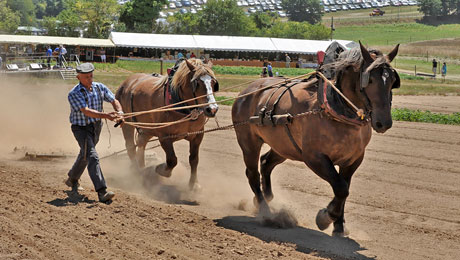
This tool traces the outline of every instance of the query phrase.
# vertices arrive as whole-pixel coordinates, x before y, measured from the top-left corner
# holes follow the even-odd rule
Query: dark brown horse
[[[213,92],[218,90],[218,83],[211,68],[213,64],[204,64],[200,59],[189,59],[179,64],[169,84],[167,76],[155,76],[144,74],[135,74],[126,79],[121,85],[116,94],[116,98],[120,101],[125,113],[130,112],[146,111],[201,96],[202,98],[185,103],[185,105],[195,105],[209,103],[202,108],[203,111],[196,120],[188,121],[165,127],[158,127],[154,129],[139,128],[137,139],[137,155],[135,140],[135,128],[127,123],[122,126],[123,133],[128,154],[135,168],[142,170],[145,166],[144,153],[147,142],[154,136],[159,137],[159,141],[166,154],[166,162],[155,167],[155,171],[159,174],[166,177],[171,176],[172,169],[178,164],[173,145],[174,142],[185,138],[190,144],[189,162],[191,167],[191,175],[189,185],[192,190],[197,182],[197,168],[199,157],[199,147],[203,138],[203,133],[185,136],[186,133],[203,130],[207,117],[214,117],[218,109],[214,99]],[[151,113],[135,116],[129,121],[147,123],[163,123],[181,120],[192,112],[189,108],[174,111]]]
[[[338,61],[328,66],[335,72],[335,84],[347,98],[359,108],[364,109],[365,117],[361,118],[352,113],[349,105],[339,98],[333,99],[325,98],[332,93],[322,81],[313,78],[300,83],[283,85],[284,79],[261,79],[253,83],[245,90],[239,96],[278,82],[281,86],[277,88],[269,88],[241,98],[234,103],[232,110],[232,119],[234,124],[248,121],[252,116],[254,124],[241,124],[235,128],[238,142],[242,150],[246,167],[246,174],[251,188],[255,195],[254,201],[260,212],[269,211],[267,202],[273,199],[270,176],[274,167],[288,159],[302,161],[315,173],[330,184],[335,196],[326,208],[319,211],[316,220],[319,229],[323,230],[334,222],[333,235],[344,236],[344,205],[349,192],[351,178],[363,160],[365,149],[371,138],[372,128],[380,134],[392,127],[391,108],[392,89],[400,86],[398,73],[389,65],[398,52],[399,44],[386,56],[377,50],[369,51],[360,44],[360,48],[356,48],[342,53]],[[264,142],[272,148],[260,157],[260,176],[258,166],[261,147]],[[292,114],[277,124],[278,116]],[[340,167],[338,172],[334,166]]]

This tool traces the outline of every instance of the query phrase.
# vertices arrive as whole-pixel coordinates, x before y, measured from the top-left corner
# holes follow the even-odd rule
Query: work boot
[[[81,187],[78,181],[72,181],[69,177],[65,182],[65,183],[67,186],[72,188],[72,191],[83,191],[84,189],[85,188]]]
[[[111,191],[106,191],[105,189],[103,190],[98,192],[98,197],[100,202],[104,203],[110,201],[115,195],[115,193]]]

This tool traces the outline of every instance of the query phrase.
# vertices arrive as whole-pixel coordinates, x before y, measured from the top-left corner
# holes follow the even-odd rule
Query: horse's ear
[[[399,45],[401,44],[397,44],[393,50],[387,55],[389,62],[391,63],[392,61],[396,56],[398,52],[399,48]]]
[[[361,42],[359,41],[361,52],[362,56],[364,60],[367,64],[371,64],[374,60],[371,56],[367,49],[363,46]]]
[[[187,67],[188,65],[189,70],[193,73],[195,72],[195,68],[194,65],[192,65],[187,59],[185,60]]]

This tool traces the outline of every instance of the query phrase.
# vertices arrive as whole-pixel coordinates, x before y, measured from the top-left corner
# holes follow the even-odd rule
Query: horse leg
[[[199,148],[204,136],[204,134],[198,134],[189,140],[190,144],[189,153],[190,153],[189,158],[189,163],[191,167],[191,174],[189,182],[189,189],[192,191],[195,185],[198,190],[200,187],[197,181],[197,168],[199,160]]]
[[[271,201],[273,198],[273,196],[271,184],[271,179],[270,177],[273,169],[279,164],[285,161],[287,159],[281,156],[272,149],[271,148],[268,152],[261,156],[260,161],[260,169],[262,176],[262,187],[264,194],[264,196],[267,201]]]
[[[254,202],[255,206],[259,208],[259,213],[266,214],[264,213],[269,213],[269,208],[267,203],[262,193],[260,185],[260,174],[258,170],[258,160],[263,142],[261,139],[254,135],[249,134],[247,135],[242,135],[242,133],[247,133],[251,131],[248,129],[246,130],[241,130],[237,131],[237,139],[241,149],[242,149],[244,162],[246,166],[246,170],[245,172],[249,183],[252,190],[255,195],[253,202]]]
[[[348,185],[348,190],[349,188],[351,183],[351,179],[354,173],[360,165],[361,164],[364,157],[364,153],[362,156],[351,165],[346,167],[340,167],[339,173],[344,179]],[[345,229],[344,225],[345,221],[344,217],[345,199],[343,202],[341,214],[334,223],[333,235],[336,236],[344,236],[348,233]]]
[[[137,159],[138,167],[141,169],[145,168],[145,148],[148,142],[152,136],[144,134],[139,134],[138,139],[136,159]]]
[[[131,126],[124,124],[122,127],[122,131],[125,141],[125,146],[129,157],[131,162],[131,167],[137,170],[138,170],[138,164],[136,158],[136,145],[134,139],[135,128]]]
[[[322,154],[305,154],[304,162],[320,177],[328,182],[331,186],[335,195],[332,201],[328,205],[326,209],[321,209],[318,213],[316,217],[316,223],[319,229],[322,230],[326,229],[332,222],[338,221],[343,214],[343,209],[345,201],[349,193],[349,188],[347,183],[343,176],[339,175],[334,166],[331,160],[326,155]]]
[[[156,165],[155,171],[160,175],[166,177],[170,177],[172,172],[172,170],[177,164],[177,158],[174,151],[173,142],[170,140],[162,140],[164,141],[160,141],[160,143],[162,147],[166,154],[166,163],[163,163],[157,166]]]

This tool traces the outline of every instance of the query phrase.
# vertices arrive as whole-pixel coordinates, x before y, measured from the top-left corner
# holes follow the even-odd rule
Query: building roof
[[[69,46],[82,46],[105,47],[115,47],[112,41],[108,39],[99,39],[85,38],[67,37],[45,36],[23,35],[4,35],[0,34],[0,43],[10,43],[33,44],[42,44],[59,45],[61,44]]]
[[[212,51],[230,51],[253,52],[267,52],[305,54],[316,54],[318,50],[325,51],[333,41],[325,41],[275,38],[261,37],[222,36],[204,35],[182,35],[160,34],[132,33],[116,32],[112,32],[109,37],[117,47],[133,47],[159,49],[200,49]],[[347,48],[351,48],[357,46],[355,42],[343,40],[335,40]]]

